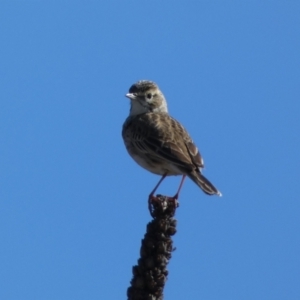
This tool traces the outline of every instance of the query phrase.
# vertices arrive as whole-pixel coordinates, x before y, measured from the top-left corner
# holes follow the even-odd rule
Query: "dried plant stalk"
[[[173,218],[179,203],[175,200],[166,196],[158,195],[156,200],[152,202],[152,209],[151,214],[153,219],[147,226],[147,230],[141,245],[140,253],[140,257],[137,265],[133,267],[133,277],[131,281],[131,286],[128,288],[127,293],[128,300],[163,300],[163,291],[168,275],[167,265],[171,258],[171,254],[174,250],[173,246],[173,242],[171,238],[176,232],[177,221]]]

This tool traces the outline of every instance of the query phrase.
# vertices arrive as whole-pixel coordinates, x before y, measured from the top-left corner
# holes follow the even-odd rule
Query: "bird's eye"
[[[149,101],[152,97],[152,94],[150,93],[149,92],[146,96],[148,100],[149,98]]]

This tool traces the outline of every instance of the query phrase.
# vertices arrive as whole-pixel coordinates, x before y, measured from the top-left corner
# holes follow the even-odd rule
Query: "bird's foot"
[[[172,197],[168,197],[169,202],[170,201],[173,201],[174,203],[174,205],[176,208],[179,207],[178,194],[176,194],[176,195]]]
[[[154,211],[153,205],[154,206],[160,201],[162,201],[161,197],[165,197],[163,198],[168,202],[173,202],[175,208],[179,207],[178,196],[177,194],[173,197],[164,196],[160,195],[155,196],[151,194],[150,193],[148,200],[148,207],[150,214],[153,218],[155,217],[153,213]]]
[[[150,194],[148,200],[148,209],[150,213],[150,214],[154,219],[153,210],[153,202],[158,201],[158,197],[153,196],[155,195]]]

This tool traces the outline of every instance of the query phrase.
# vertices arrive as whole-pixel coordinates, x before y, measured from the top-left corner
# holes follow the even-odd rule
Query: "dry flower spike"
[[[153,219],[147,226],[147,231],[141,244],[140,257],[137,265],[133,267],[133,277],[131,281],[131,286],[128,288],[127,293],[128,300],[163,300],[163,290],[168,276],[167,265],[171,258],[171,254],[174,250],[171,236],[175,234],[177,222],[174,218],[175,213],[178,206],[178,202],[171,198],[160,195],[159,194],[152,203],[152,210],[151,214]]]

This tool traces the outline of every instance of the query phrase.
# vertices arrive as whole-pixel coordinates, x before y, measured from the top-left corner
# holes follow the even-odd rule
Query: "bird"
[[[177,200],[185,178],[188,177],[208,195],[215,195],[222,196],[221,192],[207,179],[201,174],[204,167],[204,161],[197,147],[186,130],[181,123],[169,115],[166,98],[156,83],[148,80],[140,80],[132,85],[125,96],[130,99],[130,110],[129,115],[123,124],[122,135],[125,146],[129,154],[137,164],[154,174],[162,176],[161,178],[149,195],[149,203],[157,198],[154,195],[159,186],[167,176],[181,175],[182,177],[179,187],[175,195],[172,199]]]

